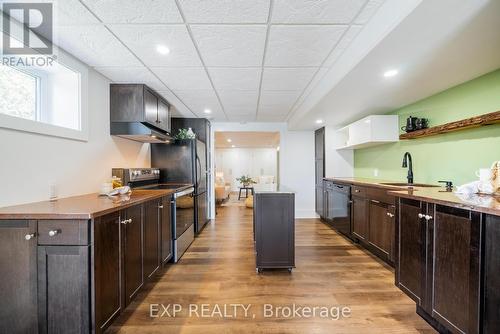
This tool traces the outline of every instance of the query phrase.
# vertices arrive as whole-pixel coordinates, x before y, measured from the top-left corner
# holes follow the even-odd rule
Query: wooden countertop
[[[106,196],[101,196],[96,193],[64,198],[59,199],[55,201],[44,201],[26,204],[0,208],[0,219],[67,219],[84,220],[91,219],[135,205],[165,196],[169,195],[179,190],[187,188],[193,185],[180,185],[178,189],[152,190],[144,190],[134,189],[130,195],[114,196],[113,198]]]
[[[416,186],[411,188],[403,186],[398,186],[386,185],[382,183],[394,183],[398,181],[379,180],[364,178],[325,178],[325,180],[346,184],[374,187],[387,189],[389,194],[394,196],[418,200],[445,205],[500,216],[500,196],[472,194],[468,195],[458,194],[446,191],[445,187],[422,187]]]

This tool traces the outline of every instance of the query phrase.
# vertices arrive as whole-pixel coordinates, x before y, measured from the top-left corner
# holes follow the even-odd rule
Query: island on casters
[[[254,197],[253,217],[254,229],[254,236],[256,256],[256,270],[259,274],[264,269],[276,268],[287,269],[290,273],[295,266],[295,193],[281,186],[274,191],[256,191]]]

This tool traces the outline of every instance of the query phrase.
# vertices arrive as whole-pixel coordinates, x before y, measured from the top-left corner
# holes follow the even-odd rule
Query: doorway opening
[[[215,198],[218,206],[236,206],[253,208],[253,195],[254,191],[275,190],[279,180],[279,156],[280,132],[219,132],[215,131]]]

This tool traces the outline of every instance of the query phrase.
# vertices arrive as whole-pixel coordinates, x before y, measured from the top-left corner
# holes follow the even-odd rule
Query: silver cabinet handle
[[[425,215],[421,213],[420,213],[419,212],[418,217],[421,219],[425,217]]]
[[[158,208],[158,209],[162,209],[165,207],[163,205],[159,205]]]
[[[387,216],[392,217],[390,218],[394,217],[394,214],[387,212]]]
[[[425,219],[428,221],[433,219],[433,217],[429,215],[425,215]]]
[[[358,193],[361,191],[358,189],[356,189],[355,192]]]
[[[36,237],[36,234],[34,233],[30,233],[32,234],[26,234],[25,236],[25,240],[29,241],[30,240]]]
[[[377,203],[377,204],[381,202],[377,200],[373,200],[372,198],[371,202],[373,203]]]
[[[122,224],[126,225],[128,222],[128,220],[124,220],[120,222],[122,223],[120,224]]]
[[[49,236],[52,237],[53,237],[60,233],[60,231],[58,230],[50,230],[48,233]]]

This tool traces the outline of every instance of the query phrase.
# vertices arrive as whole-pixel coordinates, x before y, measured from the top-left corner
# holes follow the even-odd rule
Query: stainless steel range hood
[[[147,143],[169,143],[172,138],[167,134],[159,131],[155,129],[146,123],[138,122],[111,122],[110,129],[110,134],[116,136],[140,142]]]

